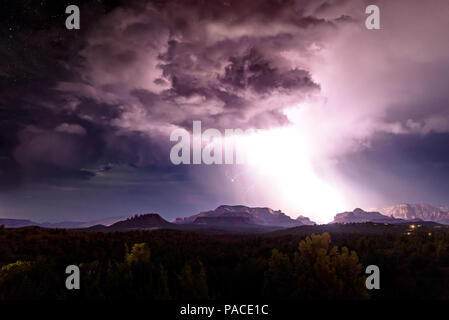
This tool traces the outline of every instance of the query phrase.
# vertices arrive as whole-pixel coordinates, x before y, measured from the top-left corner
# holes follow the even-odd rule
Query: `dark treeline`
[[[185,299],[189,300],[266,298],[275,299],[449,299],[449,233],[443,229],[416,230],[409,234],[402,232],[376,234],[337,232],[308,235],[303,234],[270,236],[258,235],[209,235],[190,232],[167,230],[103,233],[34,228],[6,229],[0,227],[0,299]],[[65,267],[72,264],[79,265],[81,272],[81,290],[70,290],[65,289]],[[379,266],[381,273],[381,289],[368,291],[365,287],[365,267],[372,264]]]

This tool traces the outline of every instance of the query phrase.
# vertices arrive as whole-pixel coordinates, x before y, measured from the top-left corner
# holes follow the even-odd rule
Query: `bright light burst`
[[[267,192],[276,194],[277,201],[282,204],[282,208],[294,215],[303,214],[313,218],[317,222],[329,222],[337,212],[343,211],[345,207],[343,199],[338,189],[327,182],[319,176],[314,168],[311,157],[311,151],[306,137],[300,131],[298,127],[292,126],[282,128],[258,131],[240,138],[237,147],[244,148],[248,158],[248,164],[251,168],[253,179],[270,183],[267,187]]]

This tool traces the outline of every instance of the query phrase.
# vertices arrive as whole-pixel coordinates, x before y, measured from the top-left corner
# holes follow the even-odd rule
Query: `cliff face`
[[[426,221],[432,221],[442,223],[449,223],[449,214],[448,212],[434,206],[427,204],[398,204],[381,210],[386,214],[392,216],[396,218],[407,220],[411,220],[418,219]]]
[[[142,229],[151,228],[166,227],[172,225],[172,224],[164,219],[158,214],[154,213],[149,214],[137,215],[128,219],[114,223],[109,228],[118,230],[125,229]]]
[[[310,220],[310,218],[309,218],[301,215],[296,218],[296,221],[300,222],[303,225],[313,225],[317,224],[315,222]]]
[[[279,210],[274,210],[270,208],[254,207],[249,207],[240,205],[234,206],[226,205],[222,205],[213,210],[200,213],[189,217],[176,219],[175,223],[184,224],[195,224],[199,223],[206,224],[222,224],[226,223],[233,224],[252,224],[266,226],[274,226],[291,227],[305,224],[300,220],[294,220]]]
[[[367,212],[357,207],[354,211],[345,212],[337,214],[334,218],[333,223],[361,223],[368,222],[389,223],[394,223],[401,222],[402,220],[383,215],[378,212]]]

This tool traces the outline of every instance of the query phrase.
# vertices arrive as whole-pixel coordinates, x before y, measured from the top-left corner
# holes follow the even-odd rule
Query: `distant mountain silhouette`
[[[221,205],[214,210],[206,211],[187,217],[177,219],[172,223],[166,220],[156,213],[138,215],[122,220],[118,217],[104,219],[88,222],[67,221],[52,223],[48,222],[40,223],[24,219],[0,219],[0,224],[7,228],[17,228],[35,226],[46,228],[61,228],[94,231],[119,231],[138,230],[167,229],[190,230],[223,230],[241,232],[254,230],[254,232],[316,225],[307,217],[301,216],[293,219],[281,211],[265,207],[251,207],[240,205]],[[364,223],[368,222],[398,224],[413,221],[427,221],[442,224],[449,224],[449,213],[443,209],[426,204],[400,204],[382,210],[383,214],[376,211],[368,212],[358,208],[353,211],[338,213],[330,224],[341,223]]]
[[[38,224],[30,220],[16,219],[8,219],[4,218],[6,219],[0,219],[0,225],[2,225],[7,228],[18,228],[30,226],[34,226],[38,225]]]
[[[117,222],[108,227],[109,230],[113,230],[122,231],[140,229],[166,228],[173,224],[162,218],[159,214],[153,213],[137,215],[122,221]]]
[[[405,203],[396,205],[383,209],[382,212],[390,216],[401,219],[408,220],[416,220],[431,221],[440,223],[445,224],[449,224],[449,212],[443,209],[427,204],[409,204]]]
[[[367,222],[388,223],[401,223],[406,222],[402,219],[398,219],[391,217],[383,215],[378,212],[368,212],[363,210],[357,207],[354,211],[345,212],[337,214],[334,219],[332,223],[363,223]]]
[[[181,224],[199,224],[215,226],[230,225],[249,226],[253,225],[258,226],[267,226],[290,227],[304,225],[305,219],[294,220],[279,210],[276,211],[270,208],[262,207],[264,208],[256,207],[254,208],[241,205],[223,205],[218,207],[214,210],[202,212],[198,214],[189,217],[176,219],[174,223]],[[313,223],[309,219],[307,223]]]
[[[0,218],[0,224],[7,228],[18,228],[31,226],[35,226],[45,228],[53,228],[74,229],[87,228],[95,225],[99,225],[108,226],[124,218],[125,217],[110,217],[87,222],[77,221],[73,221],[51,222],[45,222],[39,223],[31,220],[19,219],[4,219]]]

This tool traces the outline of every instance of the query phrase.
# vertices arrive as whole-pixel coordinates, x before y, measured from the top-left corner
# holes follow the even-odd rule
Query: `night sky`
[[[356,208],[380,208],[402,202],[425,202],[440,206],[449,206],[449,40],[449,2],[445,0],[428,2],[416,0],[354,1],[311,0],[141,1],[59,1],[7,0],[0,3],[0,217],[31,219],[37,221],[89,220],[157,211],[166,219],[190,215],[225,204],[239,204],[279,209],[294,217],[301,214],[320,222],[329,222],[336,213]],[[242,165],[173,165],[170,160],[170,133],[179,127],[191,131],[194,120],[200,120],[204,129],[254,129],[247,146],[257,163]],[[65,7],[70,4],[78,5],[81,12],[81,30],[65,29]],[[380,7],[381,30],[368,30],[365,26],[367,4],[376,4]]]

